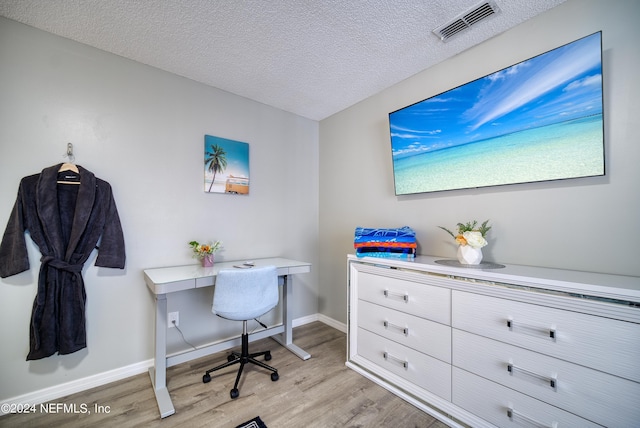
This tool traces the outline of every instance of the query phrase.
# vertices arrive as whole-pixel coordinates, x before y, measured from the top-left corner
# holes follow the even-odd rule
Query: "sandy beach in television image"
[[[249,173],[249,145],[248,143],[207,135],[205,135],[204,144],[204,191],[208,193],[222,193],[231,194],[248,195],[250,186]]]

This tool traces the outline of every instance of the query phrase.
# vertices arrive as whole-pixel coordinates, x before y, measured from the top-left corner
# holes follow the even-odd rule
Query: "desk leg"
[[[175,409],[172,402],[166,386],[166,371],[167,367],[166,348],[166,336],[168,321],[166,294],[157,294],[156,299],[155,328],[155,365],[149,369],[150,375],[160,413],[161,418],[169,416],[175,413]]]
[[[311,355],[293,343],[292,324],[293,320],[292,319],[291,312],[292,280],[289,275],[284,275],[283,278],[284,282],[283,287],[283,316],[284,332],[278,336],[273,336],[273,338],[292,352],[304,360],[310,359]]]

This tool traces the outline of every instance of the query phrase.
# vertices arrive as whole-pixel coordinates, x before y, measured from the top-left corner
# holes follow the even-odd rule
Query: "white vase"
[[[483,256],[481,248],[475,248],[468,245],[460,245],[457,251],[457,255],[458,261],[462,264],[477,265],[481,263]]]

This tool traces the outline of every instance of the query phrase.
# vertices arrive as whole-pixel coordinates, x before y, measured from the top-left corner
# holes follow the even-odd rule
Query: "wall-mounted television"
[[[389,114],[395,193],[399,195],[600,176],[605,175],[601,31],[593,34],[393,112]]]

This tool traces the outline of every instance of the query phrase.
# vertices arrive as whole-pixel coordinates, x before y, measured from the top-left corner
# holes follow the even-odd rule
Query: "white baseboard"
[[[346,324],[337,321],[322,314],[315,314],[293,320],[292,324],[294,328],[303,325],[307,324],[312,322],[319,321],[342,332],[346,334],[347,328]]]
[[[322,314],[319,314],[318,319],[318,321],[322,322],[327,325],[336,329],[346,334],[347,330],[347,325],[343,323],[337,321]]]
[[[47,388],[11,398],[0,402],[0,416],[9,413],[5,410],[11,411],[11,405],[37,405],[90,389],[143,373],[147,372],[149,368],[153,366],[153,359],[101,373]]]
[[[5,409],[10,409],[10,405],[37,405],[100,386],[146,372],[154,363],[153,359],[145,361],[83,378],[18,396],[6,400],[0,401],[0,416],[8,413]],[[346,325],[324,315],[320,314],[316,314],[296,319],[292,322],[293,327],[304,325],[312,322],[319,321],[345,333],[346,333]]]

